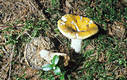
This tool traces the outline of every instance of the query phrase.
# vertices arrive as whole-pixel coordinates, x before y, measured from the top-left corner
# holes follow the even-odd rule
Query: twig
[[[9,69],[8,74],[9,72],[7,80],[11,80],[10,76],[11,76],[12,65],[11,61],[12,62],[14,54],[15,45],[14,44],[10,57],[10,62],[9,60],[10,66],[9,64]]]
[[[0,26],[0,30],[3,30],[4,28],[13,27],[19,28],[25,25],[21,25],[19,26]]]
[[[2,49],[7,56],[8,58],[9,56],[8,51],[4,48],[6,47],[2,47]]]

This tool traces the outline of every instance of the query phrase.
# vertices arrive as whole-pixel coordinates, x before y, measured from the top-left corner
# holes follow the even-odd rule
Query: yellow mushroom
[[[98,27],[93,21],[86,17],[75,15],[69,14],[67,14],[63,16],[62,17],[59,21],[58,19],[58,28],[63,35],[70,39],[71,39],[71,46],[75,51],[75,52],[79,53],[81,49],[81,44],[82,40],[87,38],[93,35],[98,32]]]

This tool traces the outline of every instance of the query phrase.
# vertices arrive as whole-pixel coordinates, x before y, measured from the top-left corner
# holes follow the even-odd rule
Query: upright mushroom
[[[55,47],[54,44],[50,39],[51,38],[45,37],[38,37],[33,39],[27,44],[26,44],[24,53],[25,59],[29,66],[35,69],[42,69],[42,65],[43,66],[47,64],[50,64],[51,62],[51,61],[55,55],[59,56],[63,56],[64,58],[64,65],[66,66],[68,62],[69,58],[70,57],[66,55],[68,54],[63,53],[59,53],[53,52],[52,51],[54,48]]]
[[[75,51],[75,52],[79,53],[81,49],[81,44],[82,40],[87,38],[93,35],[98,32],[98,28],[96,24],[91,20],[89,18],[76,15],[68,14],[67,14],[63,16],[62,17],[59,21],[58,19],[58,28],[63,35],[70,39],[71,39],[71,46]]]

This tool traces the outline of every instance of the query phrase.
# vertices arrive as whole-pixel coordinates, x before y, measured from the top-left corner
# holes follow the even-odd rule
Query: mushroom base
[[[71,39],[71,48],[73,48],[77,54],[78,53],[79,53],[81,49],[81,44],[82,40],[78,39]]]

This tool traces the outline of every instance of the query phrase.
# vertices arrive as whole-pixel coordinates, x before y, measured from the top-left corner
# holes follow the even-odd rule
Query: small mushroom
[[[59,56],[63,56],[64,58],[64,65],[67,66],[68,64],[69,56],[66,55],[68,54],[62,53],[56,53],[51,51],[54,49],[54,46],[55,48],[54,43],[49,39],[51,38],[45,37],[39,37],[32,39],[27,45],[26,43],[24,54],[25,59],[29,66],[33,68],[34,69],[39,69],[37,70],[42,69],[43,66],[47,64],[50,64],[51,62],[51,61],[55,55]]]
[[[53,52],[46,50],[42,49],[39,53],[41,58],[45,59],[49,65],[51,62],[51,61],[55,55],[60,56],[64,56],[65,59],[69,59],[70,58],[66,55],[68,54],[62,53]],[[65,64],[64,64],[65,66],[67,65]],[[66,62],[65,61],[65,63],[66,63]]]
[[[81,49],[81,44],[82,40],[87,38],[93,35],[98,32],[98,28],[97,26],[93,21],[86,17],[75,15],[69,14],[67,14],[63,16],[62,17],[59,21],[58,19],[58,28],[63,35],[70,39],[71,39],[71,49],[72,47],[75,51],[75,52],[79,53]]]

